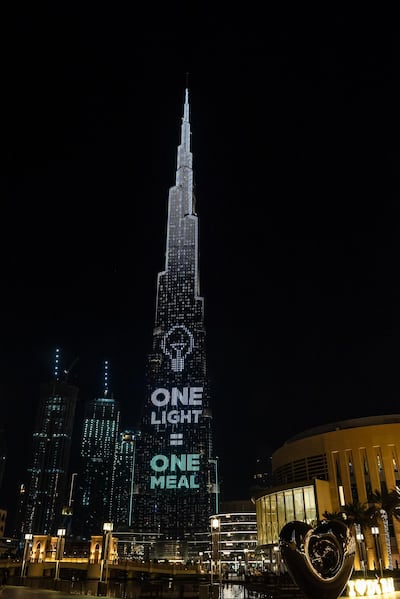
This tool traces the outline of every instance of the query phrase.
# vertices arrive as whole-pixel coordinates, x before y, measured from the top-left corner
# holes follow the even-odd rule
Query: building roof
[[[302,439],[321,434],[352,428],[356,428],[389,424],[400,423],[400,414],[393,414],[389,415],[372,416],[333,422],[309,429],[297,434],[284,442],[285,445]]]

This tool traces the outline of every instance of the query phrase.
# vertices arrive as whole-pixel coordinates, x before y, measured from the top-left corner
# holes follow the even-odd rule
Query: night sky
[[[135,427],[143,396],[145,358],[151,347],[157,273],[163,269],[168,191],[174,182],[186,77],[189,72],[193,162],[197,212],[199,217],[201,292],[205,299],[207,350],[215,428],[215,453],[218,457],[224,498],[247,498],[249,481],[257,457],[269,455],[292,435],[314,426],[343,419],[400,412],[399,347],[399,208],[398,203],[400,38],[390,14],[338,15],[309,21],[306,15],[211,14],[181,11],[139,17],[129,5],[59,3],[53,8],[23,7],[5,22],[5,49],[2,78],[3,159],[1,360],[0,365],[2,426],[6,436],[8,456],[0,504],[12,511],[19,482],[25,482],[40,383],[51,377],[56,346],[66,368],[77,358],[69,380],[81,387],[80,402],[102,394],[102,361],[110,361],[110,388],[121,403],[123,424]]]

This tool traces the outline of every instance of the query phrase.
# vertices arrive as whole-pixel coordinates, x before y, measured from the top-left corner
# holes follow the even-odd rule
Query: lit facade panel
[[[303,486],[299,486],[289,489],[267,493],[256,499],[256,507],[258,531],[258,543],[261,545],[277,545],[280,531],[285,524],[293,520],[299,520],[311,524],[315,524],[318,517],[316,495],[313,484],[308,484]]]

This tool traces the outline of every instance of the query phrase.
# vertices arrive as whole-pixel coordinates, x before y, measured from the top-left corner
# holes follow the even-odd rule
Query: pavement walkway
[[[57,591],[42,589],[36,589],[28,587],[6,585],[1,587],[0,588],[0,599],[88,599],[88,595],[76,594],[67,594]],[[221,589],[221,595],[220,599],[248,599],[244,592],[242,585],[227,585]],[[384,599],[400,599],[400,590],[393,593],[387,593],[379,595],[375,595],[374,597]],[[354,599],[355,596],[343,595],[338,599]]]

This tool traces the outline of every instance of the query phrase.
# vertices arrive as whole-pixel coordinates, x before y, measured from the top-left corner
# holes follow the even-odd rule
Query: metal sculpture
[[[281,530],[279,538],[279,544],[282,558],[292,579],[302,591],[308,599],[337,599],[342,593],[353,571],[355,551],[355,541],[347,525],[338,519],[330,521],[324,521],[314,528],[304,522],[298,521],[292,521],[286,524]]]

